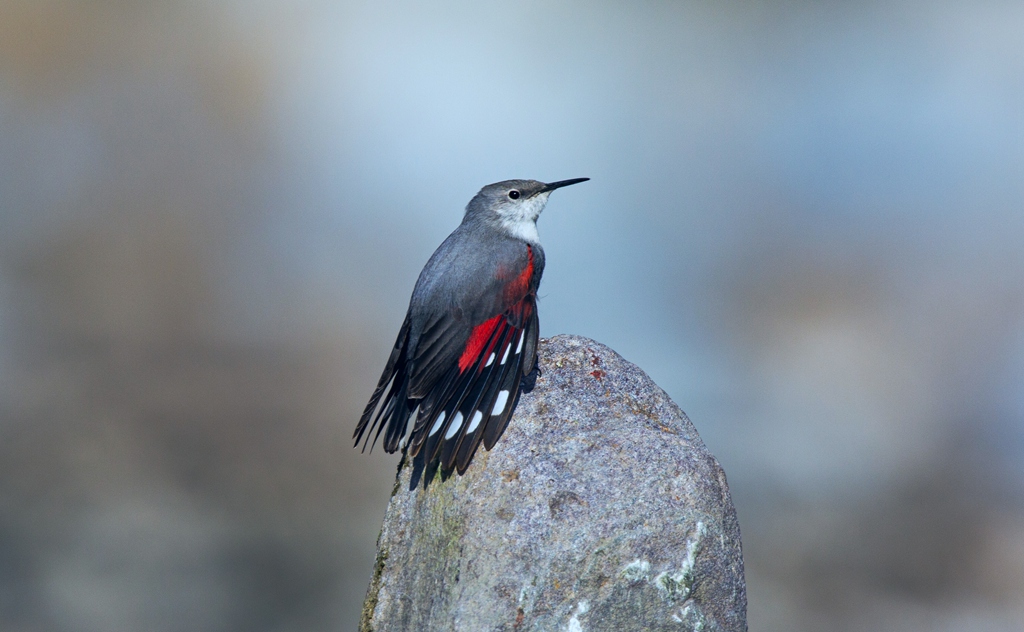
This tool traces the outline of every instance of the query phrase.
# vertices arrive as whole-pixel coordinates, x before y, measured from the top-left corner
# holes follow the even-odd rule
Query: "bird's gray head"
[[[550,183],[546,183],[532,180],[509,180],[487,185],[480,190],[467,206],[465,219],[476,218],[492,223],[516,237],[532,243],[539,243],[539,236],[536,226],[536,221],[543,209],[551,192],[556,189],[589,180],[589,178],[577,178]]]

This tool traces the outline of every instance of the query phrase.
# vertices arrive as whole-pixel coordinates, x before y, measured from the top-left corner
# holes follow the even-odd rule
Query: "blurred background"
[[[539,224],[549,262],[541,294],[542,336],[571,332],[598,339],[644,369],[684,408],[728,474],[744,537],[751,630],[1022,630],[1024,625],[1024,5],[1018,2],[683,2],[359,3],[319,0],[133,2],[122,0],[3,0],[0,4],[0,628],[6,631],[354,630],[398,458],[352,450],[350,434],[390,350],[418,272],[481,185],[513,177],[553,180],[585,176],[593,181],[555,194]]]

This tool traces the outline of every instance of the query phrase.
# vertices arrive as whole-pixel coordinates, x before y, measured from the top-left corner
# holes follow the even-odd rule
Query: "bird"
[[[536,368],[539,331],[537,292],[546,262],[536,223],[553,190],[590,180],[576,178],[549,183],[517,179],[498,182],[483,187],[469,202],[460,225],[441,243],[423,268],[414,287],[406,315],[387,363],[354,431],[355,446],[373,447],[383,431],[383,449],[390,454],[400,449],[410,420],[415,420],[404,447],[412,458],[421,455],[425,463],[439,468],[443,476],[465,473],[481,442],[489,451],[499,441],[517,405],[525,377]]]

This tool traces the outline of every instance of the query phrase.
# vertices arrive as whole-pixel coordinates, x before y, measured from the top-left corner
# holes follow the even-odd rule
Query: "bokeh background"
[[[464,204],[484,184],[512,177],[552,180],[588,175],[592,182],[555,193],[539,225],[548,257],[541,304],[542,334],[576,333],[604,342],[647,371],[688,413],[729,476],[744,536],[751,630],[1024,630],[1024,6],[1019,2],[455,2],[6,0],[0,1],[0,628],[8,632],[355,630],[397,457],[353,451],[350,434],[392,344],[420,266],[459,221]]]

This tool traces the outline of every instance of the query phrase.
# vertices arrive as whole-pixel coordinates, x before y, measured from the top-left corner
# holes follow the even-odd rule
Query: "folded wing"
[[[481,442],[491,450],[505,429],[518,401],[522,376],[533,368],[534,356],[526,357],[530,349],[535,354],[538,322],[534,297],[529,295],[506,312],[476,326],[463,353],[433,390],[422,399],[409,445],[410,454],[416,456],[422,449],[427,464],[437,459],[445,473],[457,468],[460,474],[466,470]]]

